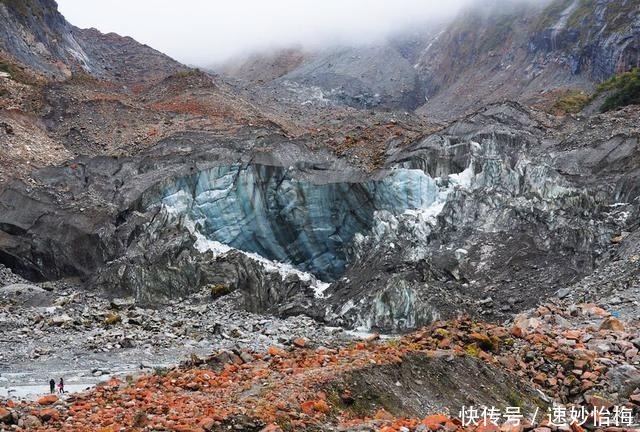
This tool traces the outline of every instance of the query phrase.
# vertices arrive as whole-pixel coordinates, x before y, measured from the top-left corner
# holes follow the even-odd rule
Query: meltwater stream
[[[419,212],[432,219],[442,210],[448,193],[455,185],[468,182],[473,174],[472,166],[460,174],[454,174],[445,179],[434,179],[418,169],[395,169],[385,178],[358,183],[314,183],[293,178],[286,168],[261,165],[232,165],[212,168],[178,180],[165,188],[161,203],[172,213],[186,217],[190,222],[192,231],[199,239],[198,248],[223,252],[232,247],[274,262],[287,264],[300,271],[307,272],[324,281],[336,280],[344,271],[347,264],[345,249],[357,234],[368,234],[376,224],[376,213],[384,211],[397,215]]]

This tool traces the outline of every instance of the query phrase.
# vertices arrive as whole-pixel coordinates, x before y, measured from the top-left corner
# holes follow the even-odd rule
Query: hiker
[[[53,394],[55,393],[55,384],[56,384],[54,379],[53,378],[49,380],[50,389],[50,393]]]
[[[60,378],[59,384],[58,385],[59,393],[62,394],[64,393],[64,383],[63,378]]]

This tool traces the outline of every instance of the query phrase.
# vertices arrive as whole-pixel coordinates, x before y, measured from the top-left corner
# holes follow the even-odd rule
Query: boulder
[[[58,401],[58,397],[55,395],[47,395],[38,399],[37,402],[40,405],[51,405]]]
[[[37,416],[33,415],[29,415],[19,420],[19,426],[20,426],[27,430],[33,430],[42,427],[42,423],[41,421]]]
[[[291,343],[296,347],[298,348],[302,348],[306,347],[307,343],[307,341],[305,338],[299,337],[298,338],[294,338]]]
[[[51,420],[55,421],[59,419],[60,413],[55,409],[51,408],[47,408],[36,412],[37,417],[41,419],[44,423],[51,421]]]
[[[218,371],[222,370],[226,364],[242,364],[243,360],[239,356],[234,353],[226,350],[222,350],[217,353],[211,356],[205,360],[206,365],[213,370]]]
[[[623,332],[625,329],[624,324],[619,320],[613,317],[609,317],[604,320],[600,326],[600,330],[610,330]]]
[[[118,310],[131,308],[131,307],[135,306],[135,298],[133,297],[127,297],[123,298],[115,298],[111,300],[110,304],[110,308]]]
[[[31,306],[36,307],[49,306],[51,303],[52,295],[44,289],[34,285],[22,283],[17,283],[4,286],[5,287],[0,288],[0,298],[7,300],[13,300],[24,306]]]
[[[635,366],[627,364],[623,364],[611,368],[606,375],[609,380],[611,390],[618,393],[622,396],[629,396],[634,390],[640,386],[640,371]]]
[[[1,407],[0,408],[0,424],[11,424],[13,421],[13,417],[10,411],[5,408]]]
[[[199,421],[198,426],[205,431],[208,432],[213,430],[216,424],[215,420],[209,417],[205,417]]]
[[[67,314],[63,314],[55,316],[49,320],[50,325],[53,326],[62,326],[68,323],[69,323],[73,322],[73,318],[72,318]]]

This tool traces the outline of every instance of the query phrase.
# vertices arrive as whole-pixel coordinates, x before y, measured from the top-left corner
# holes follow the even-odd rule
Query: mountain
[[[477,3],[450,21],[400,34],[377,44],[261,52],[220,67],[217,74],[189,68],[130,38],[72,27],[51,0],[0,1],[0,430],[328,431],[439,432],[630,432],[640,405],[640,121],[640,72],[638,68],[638,2],[629,0],[553,0],[544,4],[505,0]],[[477,425],[463,423],[470,405],[526,410],[526,422]],[[561,410],[585,412],[582,426],[543,418]],[[49,377],[64,377],[70,394],[46,395]],[[604,407],[626,412],[615,427],[597,422],[607,417]]]
[[[364,47],[337,47],[309,53],[272,80],[262,80],[258,87],[264,86],[270,92],[286,89],[290,92],[301,93],[303,89],[320,91],[321,97],[338,105],[346,105],[360,108],[415,109],[429,117],[449,120],[479,108],[487,103],[514,100],[527,104],[551,104],[566,91],[593,91],[594,85],[618,73],[640,65],[640,3],[636,0],[557,0],[545,2],[528,2],[516,0],[492,0],[464,10],[449,23],[433,25],[419,31],[393,37],[388,41]],[[265,58],[253,57],[253,64],[246,59],[242,70],[259,70]],[[241,78],[232,67],[220,71]]]
[[[422,108],[426,111],[444,112],[450,99],[458,98],[467,100],[460,108],[476,108],[484,102],[514,99],[528,103],[544,101],[548,94],[567,89],[592,91],[594,84],[639,64],[640,58],[640,3],[632,0],[608,1],[575,0],[571,1],[554,1],[541,8],[538,3],[516,2],[489,2],[480,9],[468,11],[456,19],[423,56],[418,67],[426,85],[429,102]],[[483,82],[482,86],[468,87],[471,82]]]
[[[95,77],[133,82],[161,78],[177,72],[187,70],[187,68],[163,54],[128,37],[122,37],[114,34],[104,35],[94,29],[82,30],[70,25],[58,11],[56,2],[52,0],[1,0],[0,5],[0,19],[3,25],[0,31],[0,54],[4,62],[16,63],[16,67],[23,68],[47,78],[61,79],[68,78],[74,73],[83,72]]]
[[[151,146],[172,134],[191,129],[214,131],[228,131],[244,127],[248,124],[269,125],[274,124],[223,81],[182,65],[163,54],[130,38],[112,34],[103,34],[94,29],[79,29],[69,24],[59,12],[54,0],[12,1],[0,1],[0,66],[5,76],[0,79],[0,124],[6,125],[5,143],[0,182],[26,176],[35,168],[60,163],[77,155],[116,156],[127,155]]]

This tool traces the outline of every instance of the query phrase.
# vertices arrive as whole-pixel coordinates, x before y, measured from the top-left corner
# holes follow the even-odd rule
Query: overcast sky
[[[414,26],[431,18],[438,18],[454,13],[465,0],[181,0],[57,0],[61,11],[72,24],[83,28],[94,27],[104,32],[112,32],[133,37],[185,63],[197,65],[207,65],[240,55],[273,47],[300,45],[311,47],[343,42],[360,43],[382,38],[401,29]]]

